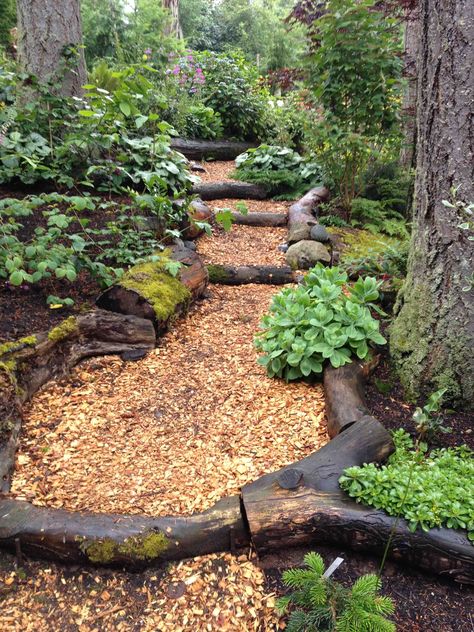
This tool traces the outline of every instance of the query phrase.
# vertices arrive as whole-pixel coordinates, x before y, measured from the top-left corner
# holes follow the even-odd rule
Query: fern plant
[[[293,607],[288,619],[287,632],[396,632],[395,624],[386,618],[394,612],[394,604],[390,598],[379,595],[381,584],[380,579],[375,575],[364,575],[357,580],[351,588],[346,588],[334,580],[324,577],[324,562],[319,554],[312,552],[306,555],[304,559],[305,568],[288,570],[283,573],[283,583],[293,591],[277,601],[278,613],[283,614]]]

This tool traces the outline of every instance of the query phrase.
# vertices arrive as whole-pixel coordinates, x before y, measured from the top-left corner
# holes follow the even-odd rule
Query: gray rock
[[[303,240],[290,246],[286,254],[287,263],[294,269],[309,269],[319,262],[330,263],[331,257],[327,248],[319,242],[308,240]]]
[[[196,251],[196,244],[192,241],[184,241],[183,243],[185,247],[191,250]]]
[[[278,246],[278,250],[285,253],[288,250],[289,246],[287,243],[283,243]]]
[[[311,228],[310,235],[311,239],[315,241],[325,243],[330,240],[330,236],[328,232],[324,226],[320,224],[316,224]]]
[[[312,226],[316,224],[316,219],[313,225],[305,222],[292,223],[289,228],[288,237],[288,242],[293,243],[298,242],[302,240],[310,240],[310,233]]]

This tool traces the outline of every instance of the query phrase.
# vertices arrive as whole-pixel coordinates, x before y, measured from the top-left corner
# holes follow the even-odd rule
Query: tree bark
[[[473,288],[463,291],[474,269],[474,242],[467,240],[467,232],[460,229],[459,224],[466,219],[458,207],[445,207],[442,200],[450,200],[452,187],[458,187],[457,199],[466,202],[474,201],[474,77],[474,3],[470,0],[422,0],[420,7],[421,43],[418,72],[417,161],[413,226],[407,277],[396,308],[398,314],[391,331],[390,341],[391,351],[398,366],[399,374],[408,396],[413,398],[439,388],[448,388],[446,398],[456,404],[464,404],[472,408],[474,400],[474,366],[473,359],[474,337]]]
[[[258,284],[280,285],[284,284],[295,283],[296,279],[296,275],[289,266],[282,267],[268,266],[234,266],[210,264],[207,267],[210,283],[229,285]]]
[[[416,141],[416,115],[417,93],[417,63],[420,46],[420,37],[421,33],[418,8],[412,8],[405,11],[404,56],[404,73],[407,83],[403,99],[402,109],[403,125],[403,143],[400,155],[400,164],[402,168],[409,169],[415,166],[414,161]]]
[[[260,185],[247,183],[236,181],[224,181],[220,182],[199,183],[195,185],[192,190],[192,194],[197,194],[203,200],[236,199],[254,199],[261,200],[268,197],[268,193],[266,188]]]
[[[329,191],[324,187],[318,187],[312,189],[289,208],[288,219],[288,242],[291,244],[303,240],[309,240],[311,228],[317,223],[317,217],[316,210],[318,205],[329,198]]]
[[[8,499],[0,500],[0,547],[15,549],[15,540],[19,540],[22,552],[38,557],[71,563],[90,563],[102,566],[119,566],[131,569],[159,565],[166,561],[230,550],[249,544],[248,533],[241,514],[239,496],[234,496],[221,500],[205,512],[186,517],[154,517],[109,514],[95,514],[91,512],[71,512],[63,510],[38,507],[25,502]]]
[[[163,0],[163,7],[169,11],[171,18],[169,24],[165,28],[165,35],[172,35],[179,39],[183,39],[183,34],[180,22],[179,15],[179,0]]]
[[[336,369],[329,365],[324,371],[323,379],[324,385],[326,414],[328,434],[332,438],[345,430],[361,418],[370,414],[366,404],[364,393],[366,380],[374,366],[368,363],[353,362]]]
[[[234,160],[237,156],[251,148],[257,145],[247,142],[223,140],[197,140],[176,138],[171,140],[171,147],[185,155],[189,160],[203,160],[210,159],[227,161]]]
[[[87,77],[83,51],[80,47],[82,43],[82,33],[79,0],[17,0],[18,34],[18,58],[21,65],[27,73],[35,75],[43,83],[52,82],[56,85],[58,93],[65,96],[78,96],[82,94],[82,87],[87,81]]]

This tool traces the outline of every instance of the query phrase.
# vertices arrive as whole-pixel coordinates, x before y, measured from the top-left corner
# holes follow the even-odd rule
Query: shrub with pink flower
[[[186,54],[188,55],[177,58],[170,56],[168,60],[172,63],[172,67],[167,70],[166,74],[179,84],[179,86],[185,90],[191,95],[198,93],[200,88],[205,82],[205,77],[202,69],[191,53]]]

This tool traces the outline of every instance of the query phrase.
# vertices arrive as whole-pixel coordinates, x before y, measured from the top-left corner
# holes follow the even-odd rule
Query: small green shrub
[[[409,171],[405,171],[400,168],[397,162],[385,162],[377,161],[369,165],[363,176],[363,182],[362,197],[383,202],[385,207],[406,217],[408,216],[408,204],[413,182],[413,176]]]
[[[277,376],[288,381],[322,373],[324,364],[328,361],[336,368],[350,362],[355,356],[362,360],[368,357],[371,344],[384,344],[387,340],[379,333],[379,322],[372,317],[369,308],[378,297],[378,283],[372,278],[359,279],[349,290],[348,296],[341,290],[347,282],[347,275],[338,268],[326,268],[319,264],[305,275],[303,283],[296,288],[286,288],[274,297],[270,307],[270,313],[264,316],[261,322],[262,333],[257,335],[254,346],[264,353],[257,361],[266,368],[269,377]]]
[[[324,562],[319,554],[311,552],[304,557],[305,569],[289,569],[283,573],[283,583],[294,592],[278,600],[277,607],[280,613],[285,613],[291,605],[297,607],[290,613],[286,632],[306,632],[310,631],[331,632],[395,632],[395,625],[385,617],[394,613],[394,604],[390,598],[378,594],[381,587],[380,579],[374,575],[364,575],[357,580],[351,588],[346,588],[335,581],[324,577]]]
[[[271,193],[276,194],[291,191],[299,192],[303,188],[307,189],[321,179],[321,172],[319,166],[314,162],[301,156],[290,148],[263,144],[256,148],[250,149],[236,158],[237,169],[234,175],[239,179],[265,185]]]
[[[392,516],[403,516],[408,522],[409,529],[413,532],[419,527],[425,531],[435,527],[443,526],[455,529],[465,529],[470,540],[474,542],[474,453],[466,446],[434,450],[428,453],[426,444],[419,443],[416,450],[413,441],[408,433],[401,429],[393,434],[396,450],[389,458],[386,465],[380,466],[373,463],[347,468],[339,480],[341,487],[358,502],[381,509]]]
[[[428,398],[426,404],[422,407],[417,407],[413,415],[413,419],[415,423],[416,430],[421,440],[425,439],[432,440],[438,433],[448,433],[452,430],[448,427],[444,426],[442,415],[432,413],[439,413],[443,397],[448,389],[444,388],[432,393]]]
[[[409,245],[409,241],[405,240],[396,245],[384,244],[383,248],[369,248],[363,256],[352,258],[344,257],[344,265],[350,275],[363,274],[373,275],[384,280],[391,279],[402,279],[406,276]]]
[[[342,228],[346,228],[350,226],[344,219],[336,215],[330,214],[328,215],[324,215],[319,218],[319,223],[325,226],[332,227]]]

